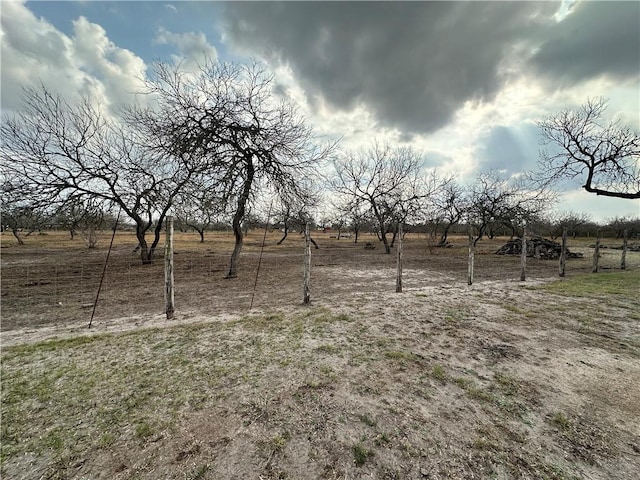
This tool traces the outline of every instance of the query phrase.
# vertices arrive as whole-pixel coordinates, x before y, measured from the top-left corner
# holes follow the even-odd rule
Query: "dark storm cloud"
[[[405,132],[419,133],[434,131],[448,122],[454,112],[468,100],[491,100],[507,80],[500,72],[501,61],[519,45],[514,42],[533,37],[546,26],[558,7],[558,3],[540,2],[531,3],[447,2],[358,2],[260,3],[233,2],[225,5],[226,30],[233,43],[274,61],[289,64],[309,96],[320,95],[334,107],[347,108],[363,103],[375,111],[380,121],[389,126],[398,127]]]
[[[540,49],[533,57],[532,64],[538,73],[563,86],[578,83],[587,78],[596,77],[604,74],[621,79],[637,78],[640,73],[640,2],[584,2],[576,5],[570,15],[563,21],[548,30],[548,34]]]

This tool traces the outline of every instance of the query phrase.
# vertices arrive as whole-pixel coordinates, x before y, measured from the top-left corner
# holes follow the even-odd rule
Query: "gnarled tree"
[[[584,179],[583,187],[587,192],[605,196],[629,199],[640,199],[640,134],[627,126],[620,126],[618,122],[605,123],[603,116],[607,106],[606,100],[599,98],[587,102],[575,111],[564,110],[538,123],[545,143],[552,146],[554,150],[540,152],[539,169],[535,176],[539,182],[548,183],[560,180],[577,178]]]
[[[150,147],[135,126],[129,125],[110,115],[90,98],[82,98],[76,103],[69,103],[60,96],[43,87],[23,89],[23,108],[12,116],[4,116],[1,129],[3,140],[0,152],[4,170],[15,180],[18,191],[28,192],[32,203],[62,207],[87,200],[118,207],[135,222],[142,263],[150,263],[160,238],[162,222],[177,194],[197,171],[198,165],[183,157],[160,155]],[[146,235],[155,224],[154,239],[148,245]]]
[[[332,152],[333,145],[322,147],[318,145],[311,129],[292,104],[285,98],[278,99],[273,90],[273,77],[261,64],[241,65],[207,60],[195,73],[187,73],[172,65],[157,63],[154,79],[147,82],[148,91],[158,102],[159,108],[131,111],[131,117],[139,120],[155,138],[162,138],[161,146],[171,154],[197,158],[206,166],[207,173],[220,191],[225,203],[231,206],[233,212],[232,225],[235,238],[235,244],[226,278],[237,277],[239,258],[243,243],[242,223],[251,200],[260,186],[270,188],[281,194],[296,195],[300,192],[300,178],[314,176],[314,171],[318,164]]]

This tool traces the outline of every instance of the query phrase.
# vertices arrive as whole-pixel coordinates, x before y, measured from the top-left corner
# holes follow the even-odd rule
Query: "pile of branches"
[[[528,257],[547,259],[558,259],[561,254],[561,244],[541,237],[531,237],[526,240],[526,249]],[[509,241],[494,253],[500,255],[521,255],[522,251],[522,240],[518,238]],[[584,254],[570,252],[568,248],[566,250],[566,258],[582,258]]]

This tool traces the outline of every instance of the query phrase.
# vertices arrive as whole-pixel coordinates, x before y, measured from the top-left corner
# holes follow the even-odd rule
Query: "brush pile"
[[[546,259],[559,259],[561,252],[561,244],[551,240],[540,237],[531,237],[526,240],[527,257]],[[500,255],[521,255],[522,249],[522,242],[520,238],[516,238],[509,241],[494,253]],[[566,254],[566,258],[582,258],[584,254],[570,252],[567,247]]]

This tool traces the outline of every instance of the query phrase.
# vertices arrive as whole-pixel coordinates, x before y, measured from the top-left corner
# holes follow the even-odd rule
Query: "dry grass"
[[[147,313],[112,321],[104,311],[91,335],[76,328],[84,309],[72,310],[67,318],[46,319],[46,312],[27,328],[7,296],[19,291],[14,283],[5,288],[4,273],[33,256],[33,250],[3,249],[2,478],[144,479],[291,478],[558,478],[631,479],[640,470],[640,365],[640,329],[638,325],[640,269],[594,275],[575,273],[591,261],[573,265],[568,279],[549,283],[557,265],[532,261],[532,278],[520,284],[518,259],[490,257],[493,244],[480,254],[478,283],[465,286],[463,245],[428,255],[417,237],[408,243],[406,292],[395,295],[392,259],[376,251],[367,257],[361,248],[320,237],[322,249],[314,254],[314,306],[300,306],[301,290],[295,284],[300,239],[293,237],[284,252],[274,246],[275,232],[266,250],[273,255],[259,279],[258,307],[250,312],[238,298],[252,289],[254,278],[233,283],[215,278],[199,288],[218,286],[220,299],[214,305],[180,304],[177,322],[169,323]],[[44,243],[34,251],[47,251],[38,262],[75,263],[80,247]],[[192,245],[187,235],[179,239],[176,256],[192,259],[229,245],[226,237],[213,244]],[[260,243],[249,239],[244,271],[249,272]],[[131,254],[124,236],[119,242],[123,257]],[[127,313],[128,302],[114,310]],[[73,293],[68,284],[60,293]]]

